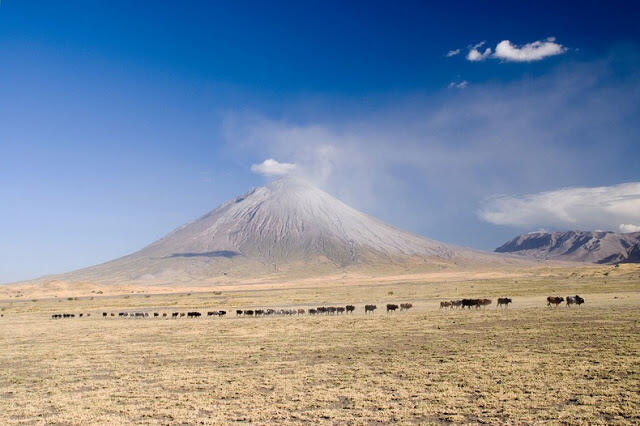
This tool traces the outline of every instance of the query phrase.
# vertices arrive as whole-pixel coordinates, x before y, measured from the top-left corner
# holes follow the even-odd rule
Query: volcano
[[[433,270],[469,264],[503,261],[506,257],[446,244],[419,236],[383,223],[352,208],[306,181],[296,178],[285,178],[252,190],[227,202],[193,222],[184,225],[139,251],[124,257],[99,265],[56,276],[53,278],[66,281],[85,281],[101,283],[123,283],[128,282],[161,284],[182,283],[223,283],[234,279],[252,277],[312,276],[342,271],[365,270],[371,271],[392,269],[398,271]]]

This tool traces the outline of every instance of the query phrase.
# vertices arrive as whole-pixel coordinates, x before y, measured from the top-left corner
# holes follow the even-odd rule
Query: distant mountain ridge
[[[553,260],[587,262],[603,264],[608,263],[640,263],[640,232],[622,234],[613,232],[595,231],[567,231],[565,232],[536,232],[519,235],[496,249],[496,253],[510,253],[542,260]]]
[[[252,190],[227,202],[200,218],[178,228],[164,237],[137,252],[106,263],[42,279],[104,283],[142,283],[168,285],[184,283],[229,283],[239,279],[262,279],[269,276],[317,277],[346,271],[407,272],[492,264],[519,264],[525,261],[512,257],[479,251],[447,244],[416,235],[383,223],[352,208],[304,180],[293,178],[285,178]]]

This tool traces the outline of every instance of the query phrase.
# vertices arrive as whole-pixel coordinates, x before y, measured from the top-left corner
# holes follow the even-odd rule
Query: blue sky
[[[640,141],[640,52],[637,7],[628,2],[582,2],[578,4],[493,2],[446,2],[436,5],[419,2],[220,2],[28,1],[4,0],[0,6],[0,283],[91,265],[132,252],[238,194],[269,179],[249,169],[267,159],[296,165],[297,171],[351,205],[385,221],[437,240],[491,250],[512,236],[535,229],[607,229],[630,232],[640,226]],[[484,60],[468,61],[470,49],[475,48]]]

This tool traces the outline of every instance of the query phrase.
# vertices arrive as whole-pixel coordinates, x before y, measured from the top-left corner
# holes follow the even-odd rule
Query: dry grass
[[[396,283],[373,286],[332,287],[162,295],[0,302],[4,316],[0,321],[0,423],[125,424],[324,422],[329,423],[401,423],[481,422],[498,424],[548,422],[571,423],[640,423],[640,283],[636,269],[615,275],[568,270],[564,280],[539,275],[515,284],[512,280],[481,280],[434,283]],[[175,310],[269,306],[309,306],[356,302],[360,314],[330,317],[158,319],[102,319],[101,310],[140,309],[167,312]],[[440,311],[437,307],[441,297],[514,295],[514,305],[506,310]],[[385,302],[413,301],[416,309],[407,313],[362,315],[362,303],[374,302],[380,306]],[[550,292],[566,295],[578,292],[588,300],[581,308],[544,308],[544,297]],[[92,317],[50,321],[51,312],[92,312]]]

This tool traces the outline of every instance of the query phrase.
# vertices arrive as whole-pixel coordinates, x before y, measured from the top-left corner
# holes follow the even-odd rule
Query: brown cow
[[[403,310],[407,310],[411,309],[413,305],[410,303],[403,303],[401,304],[400,305],[400,310],[403,311]]]
[[[485,307],[492,304],[492,300],[488,299],[480,299],[479,301],[479,305],[483,307]]]
[[[440,308],[447,308],[452,306],[452,302],[448,301],[441,301],[440,304]]]
[[[554,296],[551,296],[547,297],[547,306],[555,305],[556,307],[561,303],[565,300],[564,299],[563,297]]]

